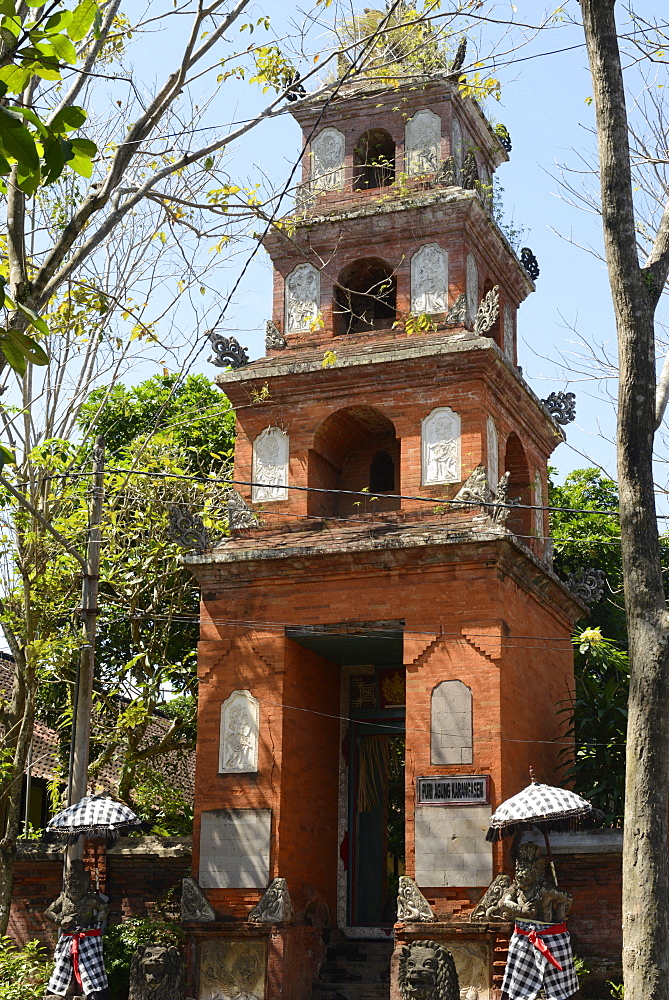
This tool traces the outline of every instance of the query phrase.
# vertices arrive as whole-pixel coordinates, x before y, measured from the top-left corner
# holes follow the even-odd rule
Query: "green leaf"
[[[46,336],[49,332],[46,322],[32,309],[19,302],[17,304],[17,308],[30,318],[31,322],[40,332]],[[27,342],[31,339],[22,334]],[[7,331],[11,334],[16,331]],[[40,352],[43,349],[39,348]]]
[[[19,118],[8,112],[5,108],[0,106],[0,152],[16,160],[18,164],[28,170],[35,171],[39,170],[39,158],[34,138]]]
[[[43,79],[51,81],[59,81],[62,79],[60,71],[52,65],[50,67],[46,61],[46,62],[33,64],[32,68],[34,75],[38,76]]]
[[[43,157],[45,166],[45,170],[43,178],[43,184],[46,185],[53,183],[62,173],[65,166],[73,157],[73,152],[71,143],[66,140],[59,137],[54,137],[54,139],[44,144],[44,153]]]
[[[0,350],[11,368],[15,371],[22,377],[25,375],[27,368],[27,360],[22,352],[18,349],[4,336],[0,334]]]
[[[10,16],[10,17],[15,16],[16,12],[15,5],[13,0],[0,0],[0,14]]]
[[[48,135],[48,130],[37,114],[32,109],[12,106],[11,110],[25,119],[35,126],[42,135]]]
[[[67,36],[63,34],[55,34],[49,36],[50,43],[58,56],[65,62],[72,65],[76,64],[77,60],[77,55],[75,47]]]
[[[71,143],[76,154],[91,158],[98,152],[96,144],[93,141],[79,137],[71,139]]]
[[[40,185],[42,177],[41,168],[33,171],[18,164],[17,173],[17,182],[19,187],[24,193],[30,197],[34,194]]]
[[[87,113],[80,107],[73,106],[63,109],[56,114],[50,124],[51,131],[58,133],[65,133],[79,128],[83,125],[87,118]]]
[[[67,29],[67,33],[73,41],[80,41],[85,38],[94,22],[98,8],[96,3],[91,0],[82,0],[74,10],[72,16],[72,20]]]
[[[38,8],[44,6],[47,0],[25,0],[26,5],[30,8]]]
[[[0,471],[7,465],[15,464],[15,456],[13,451],[8,447],[0,443]]]
[[[12,329],[5,330],[5,341],[11,343],[14,349],[21,352],[24,357],[29,361],[39,366],[44,366],[48,365],[49,361],[48,355],[38,343],[26,334],[20,331]],[[39,321],[46,326],[43,320]]]
[[[31,76],[30,70],[22,66],[11,65],[0,68],[0,80],[6,87],[7,92],[14,93],[22,93],[26,86]]]
[[[93,164],[90,158],[75,155],[69,159],[67,165],[79,175],[85,178],[89,178],[92,176],[93,168]]]
[[[51,15],[46,22],[45,27],[45,31],[48,33],[59,31],[70,25],[72,21],[72,11],[66,10]],[[6,2],[11,2],[11,0],[3,0]],[[0,4],[4,1],[0,0]]]

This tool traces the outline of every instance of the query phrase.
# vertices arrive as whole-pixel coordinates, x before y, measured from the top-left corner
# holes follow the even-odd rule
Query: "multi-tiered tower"
[[[398,876],[412,876],[439,918],[418,931],[446,939],[505,862],[485,838],[490,810],[527,783],[528,764],[549,781],[557,765],[558,706],[574,683],[569,633],[580,609],[551,571],[545,510],[547,460],[563,433],[524,381],[516,362],[516,310],[535,286],[490,214],[492,176],[508,154],[476,103],[448,79],[391,90],[349,89],[330,101],[296,112],[306,144],[298,210],[264,241],[274,267],[274,308],[267,332],[267,356],[217,379],[238,412],[232,533],[210,553],[188,557],[203,590],[194,870],[216,918],[193,926],[194,966],[203,998],[221,969],[247,964],[247,992],[306,1000],[322,954],[322,928],[357,939],[387,938],[395,921]],[[477,975],[491,981],[494,954],[485,929],[464,935],[480,959]],[[496,497],[484,480],[492,487],[522,503],[514,509],[484,506]],[[283,878],[268,899],[260,899],[274,878]],[[449,503],[457,497],[480,502],[463,507]],[[294,916],[284,906],[287,887]]]

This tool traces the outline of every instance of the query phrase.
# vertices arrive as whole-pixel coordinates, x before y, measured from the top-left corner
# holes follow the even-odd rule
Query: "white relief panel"
[[[455,174],[455,183],[459,185],[463,163],[463,140],[461,127],[458,119],[454,118],[452,123],[451,134],[451,154],[453,158]]]
[[[533,512],[534,528],[534,532],[537,537],[541,537],[544,533],[543,528],[544,521],[543,516],[543,510],[538,508],[543,507],[543,489],[540,471],[536,471],[534,479],[534,497],[533,501],[535,508]]]
[[[336,128],[329,127],[321,131],[311,143],[312,161],[311,179],[313,188],[320,191],[339,190],[344,186],[344,169],[345,135]]]
[[[274,426],[265,429],[253,442],[253,452],[252,475],[254,484],[252,488],[252,502],[283,500],[288,499],[288,488],[289,437],[279,427]]]
[[[286,279],[285,286],[285,333],[291,333],[308,331],[318,316],[320,305],[320,275],[317,269],[308,263],[303,263],[296,266]]]
[[[473,322],[476,316],[479,304],[479,281],[478,268],[474,256],[470,253],[467,258],[466,267],[466,286],[467,304],[470,320]]]
[[[459,415],[446,406],[432,411],[422,422],[422,460],[423,484],[438,484],[460,482],[461,477],[460,466],[460,441],[461,423]]]
[[[221,707],[219,754],[219,773],[253,773],[258,771],[259,713],[259,701],[247,690],[235,690]]]
[[[430,314],[444,312],[448,309],[448,254],[437,243],[430,243],[421,247],[411,258],[411,311],[416,314]]]
[[[513,311],[509,303],[506,303],[504,308],[503,317],[503,348],[505,356],[512,362],[514,358],[514,320]]]
[[[441,129],[441,118],[429,109],[419,110],[405,125],[405,171],[411,176],[434,173],[439,169],[440,163]]]
[[[499,446],[497,429],[493,418],[488,415],[486,424],[487,436],[487,470],[489,483],[493,490],[496,489],[499,481]]]

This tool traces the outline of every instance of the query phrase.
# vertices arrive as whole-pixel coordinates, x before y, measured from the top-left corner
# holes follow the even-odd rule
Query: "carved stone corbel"
[[[187,877],[182,880],[181,913],[181,923],[209,922],[215,920],[215,912],[208,901],[194,878]]]
[[[287,923],[293,920],[293,909],[285,878],[277,877],[270,884],[258,903],[249,913],[248,920],[255,923]]]
[[[407,876],[400,876],[397,900],[397,919],[401,922],[413,921],[422,922],[435,921],[436,917],[428,901],[423,895],[415,881]]]

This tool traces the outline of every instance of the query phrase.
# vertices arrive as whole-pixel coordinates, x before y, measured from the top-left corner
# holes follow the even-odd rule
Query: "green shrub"
[[[105,933],[104,942],[105,965],[109,979],[110,1000],[126,1000],[128,995],[130,966],[133,954],[139,945],[144,944],[181,946],[184,935],[179,927],[165,919],[132,918],[127,921],[109,927]],[[4,1000],[1,993],[0,1000]]]
[[[52,963],[45,948],[37,941],[31,941],[22,949],[17,948],[8,936],[0,936],[0,1000],[42,1000],[52,967]]]

